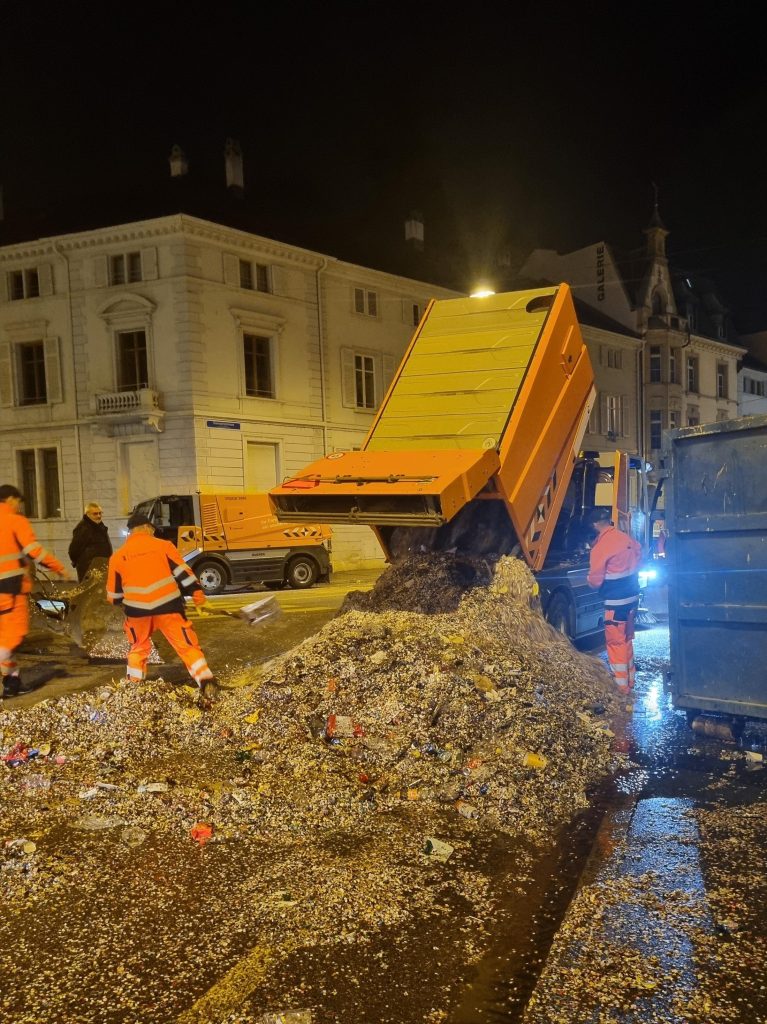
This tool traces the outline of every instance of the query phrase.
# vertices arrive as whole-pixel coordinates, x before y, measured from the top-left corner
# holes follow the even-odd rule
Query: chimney
[[[170,170],[171,177],[179,177],[187,175],[188,171],[188,162],[185,153],[178,144],[172,147],[169,158]]]
[[[412,248],[418,251],[422,251],[424,247],[424,226],[422,213],[418,211],[411,211],[405,222],[405,240]]]
[[[225,148],[225,158],[226,182],[227,188],[242,192],[244,188],[242,151],[239,142],[231,138],[227,138]]]

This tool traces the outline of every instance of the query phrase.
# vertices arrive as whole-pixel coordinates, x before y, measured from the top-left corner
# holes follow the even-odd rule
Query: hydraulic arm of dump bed
[[[488,297],[433,301],[429,305],[383,401],[362,450],[334,453],[316,462],[269,493],[279,520],[367,524],[375,527],[389,555],[386,538],[391,527],[444,527],[476,500],[501,502],[526,561],[536,570],[542,565],[594,401],[593,372],[568,286],[507,293]]]

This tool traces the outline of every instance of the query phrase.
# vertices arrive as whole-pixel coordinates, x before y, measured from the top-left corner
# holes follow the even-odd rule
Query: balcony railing
[[[137,412],[151,412],[160,409],[159,393],[149,388],[144,388],[137,390],[102,393],[96,395],[96,414],[115,414]]]
[[[109,435],[129,434],[146,432],[157,433],[163,430],[164,412],[161,406],[159,393],[149,388],[141,388],[137,390],[131,390],[99,393],[94,396],[94,410],[99,422]]]

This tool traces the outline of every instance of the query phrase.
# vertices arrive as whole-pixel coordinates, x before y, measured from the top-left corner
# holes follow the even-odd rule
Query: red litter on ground
[[[210,824],[202,822],[198,822],[191,828],[190,832],[191,838],[199,844],[201,848],[212,838],[213,833],[213,829]]]
[[[37,751],[32,752],[23,742],[17,742],[7,753],[0,758],[7,763],[9,767],[15,767],[27,762],[30,758],[36,756]]]

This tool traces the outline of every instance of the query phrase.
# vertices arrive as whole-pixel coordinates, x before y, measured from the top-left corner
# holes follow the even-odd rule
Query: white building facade
[[[359,266],[193,217],[179,215],[0,247],[0,482],[13,482],[25,492],[27,511],[40,538],[62,556],[86,501],[101,502],[113,542],[119,544],[127,512],[139,501],[158,494],[265,490],[325,453],[359,447],[428,300],[456,296],[456,292]],[[381,563],[381,553],[368,527],[334,529],[333,560],[337,569]]]
[[[747,354],[744,358],[738,374],[738,393],[739,415],[767,415],[767,364]]]

